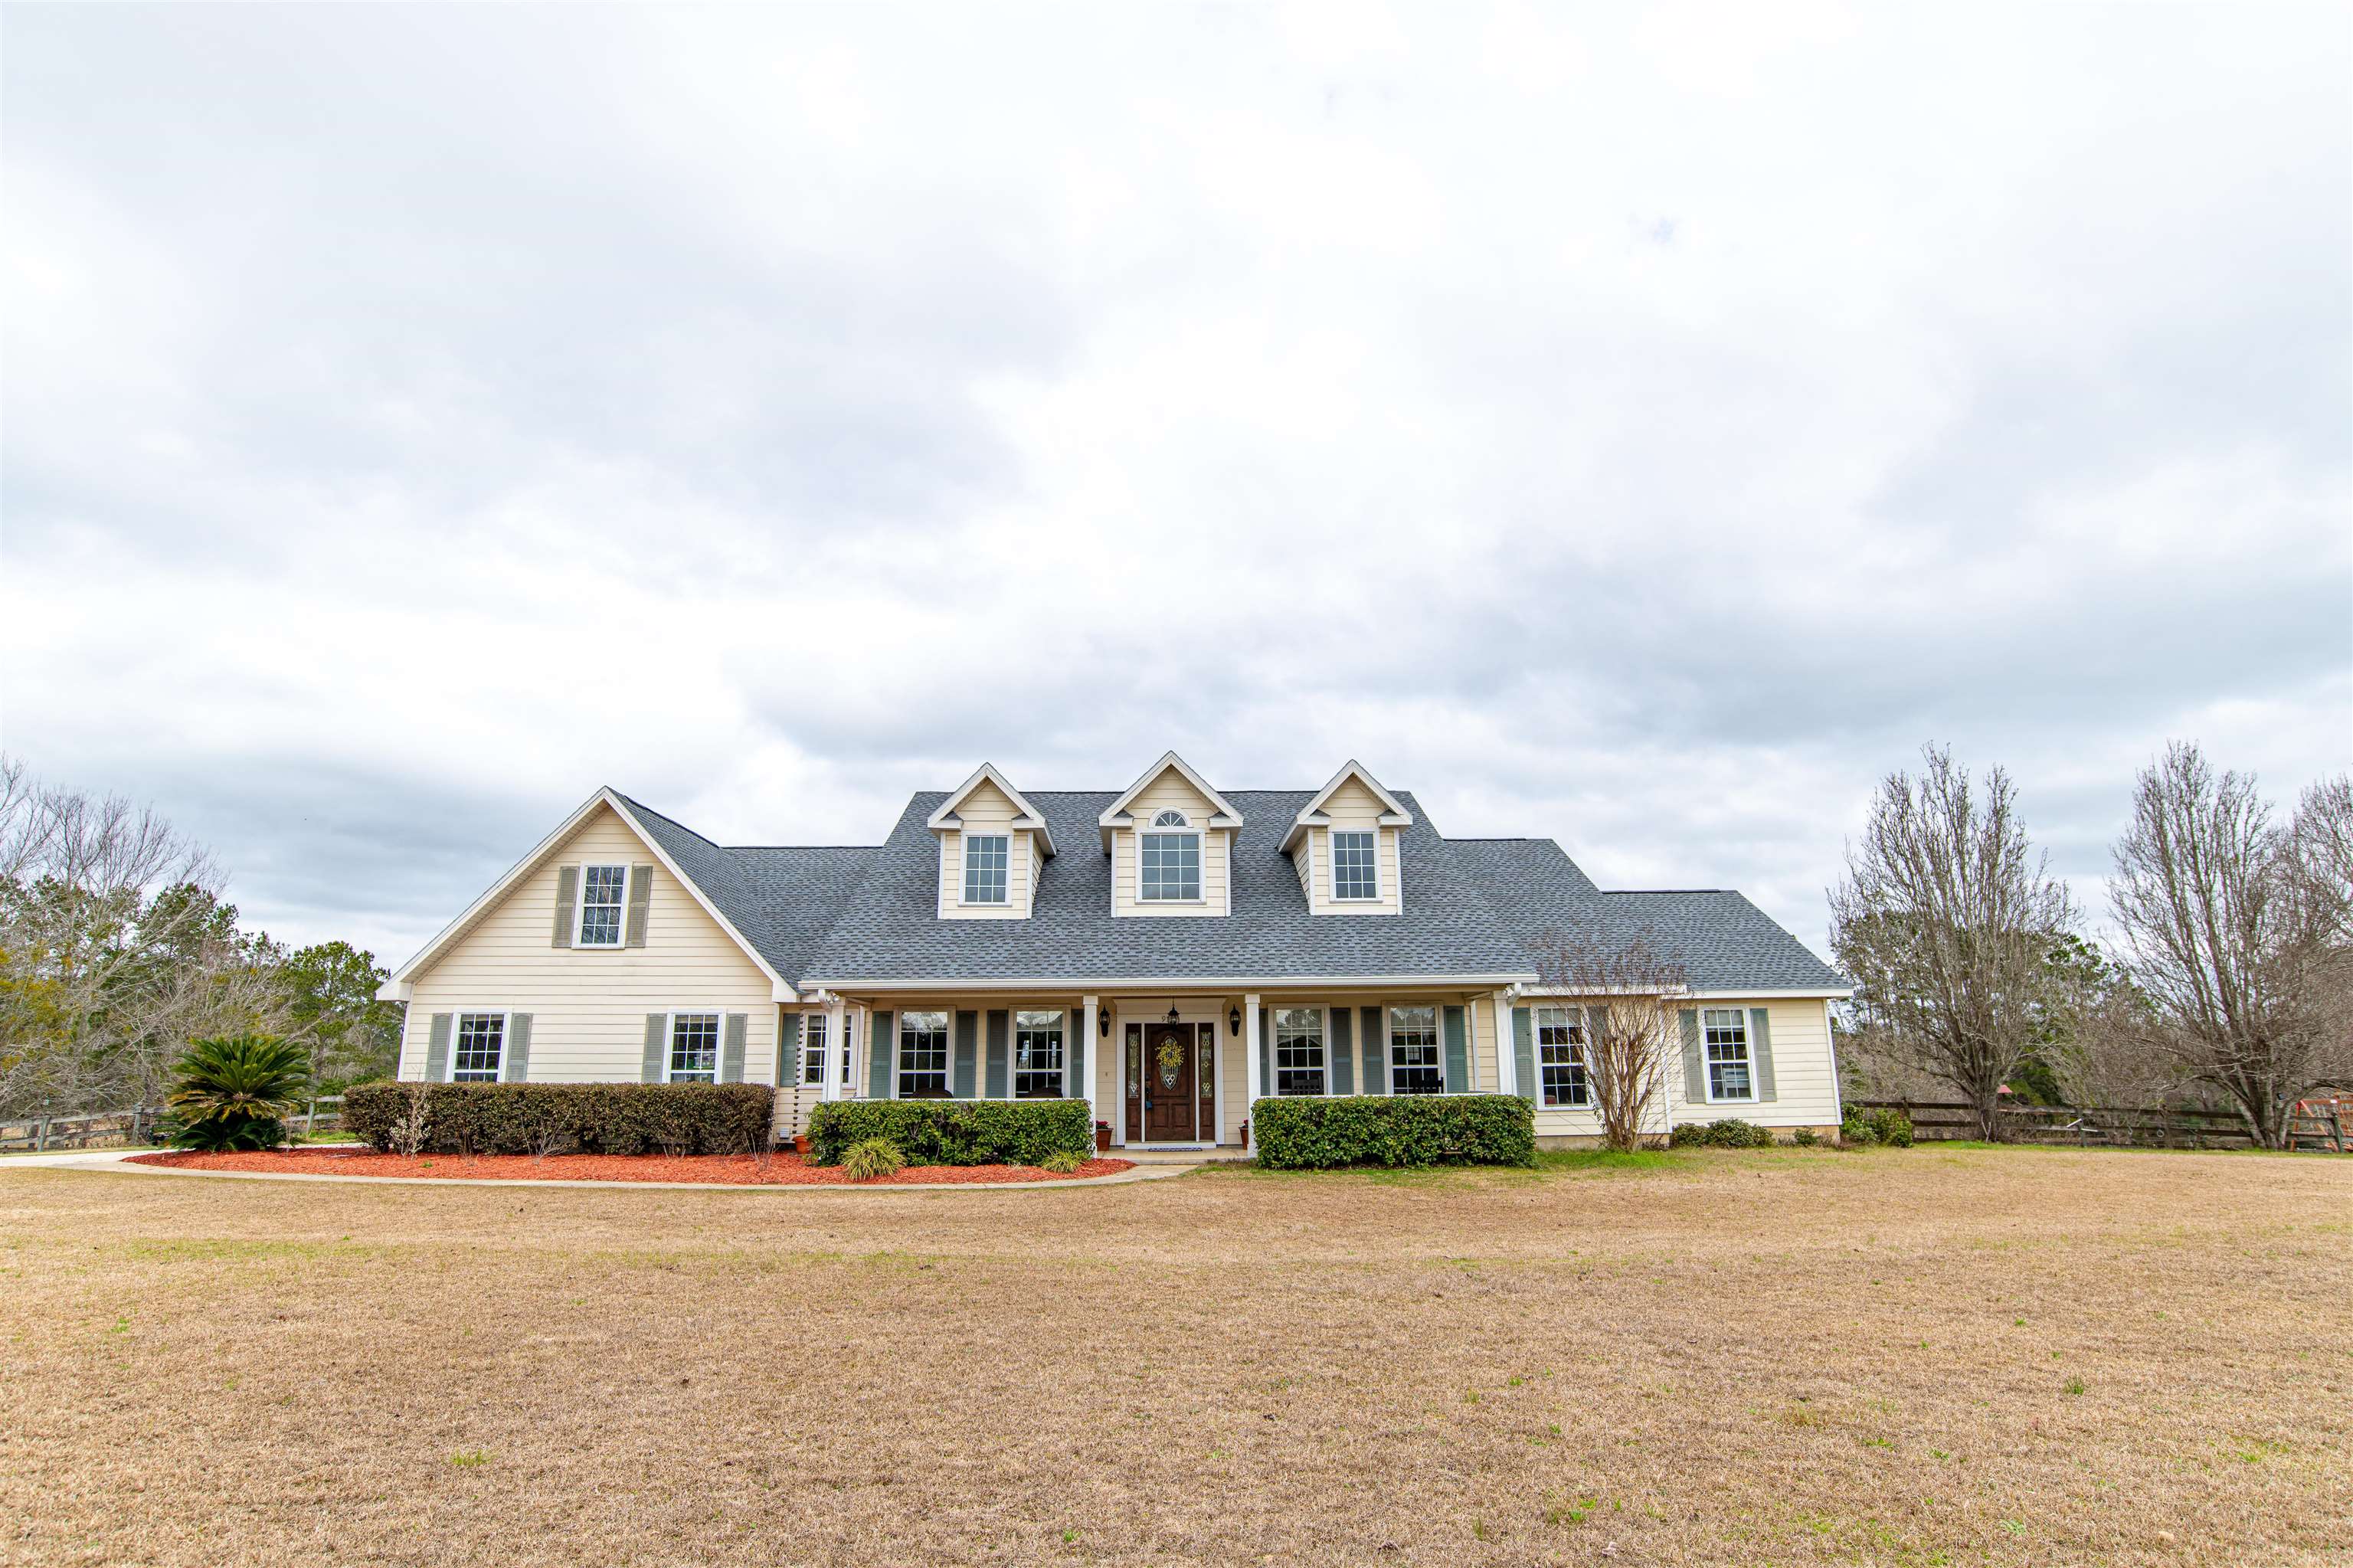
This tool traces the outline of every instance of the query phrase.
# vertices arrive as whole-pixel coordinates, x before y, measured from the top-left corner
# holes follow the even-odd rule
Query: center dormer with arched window
[[[1230,912],[1230,866],[1235,835],[1242,824],[1241,814],[1172,751],[1165,755],[1099,816],[1104,851],[1111,858],[1111,886],[1113,915],[1150,916],[1222,916]]]

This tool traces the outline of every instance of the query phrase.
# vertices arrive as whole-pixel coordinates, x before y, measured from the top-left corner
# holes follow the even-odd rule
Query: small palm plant
[[[844,1151],[840,1163],[849,1180],[860,1181],[882,1179],[904,1168],[904,1157],[897,1144],[888,1139],[870,1138],[852,1144]]]
[[[285,1138],[284,1118],[293,1112],[311,1078],[308,1053],[301,1046],[268,1035],[241,1035],[195,1041],[174,1065],[174,1083],[167,1100],[179,1125],[173,1141],[183,1147],[210,1150],[255,1150],[270,1148]]]

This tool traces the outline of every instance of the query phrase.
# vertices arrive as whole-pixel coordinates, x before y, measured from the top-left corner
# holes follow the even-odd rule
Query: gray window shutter
[[[986,1098],[1007,1098],[1010,1093],[1009,1065],[1009,1013],[1004,1010],[991,1010],[987,1015],[986,1080]]]
[[[797,1013],[784,1013],[780,1017],[775,1082],[777,1087],[796,1086],[800,1082],[803,1069],[800,1058],[803,1017]]]
[[[951,1085],[951,1096],[955,1098],[969,1099],[976,1097],[979,1014],[974,1011],[960,1011],[955,1014]]]
[[[1063,1097],[1085,1099],[1087,1096],[1087,1075],[1088,1049],[1091,1043],[1084,1032],[1084,1015],[1082,1012],[1066,1012],[1063,1016],[1066,1054],[1066,1074]]]
[[[527,1081],[533,1016],[523,1012],[508,1015],[501,1071],[501,1081],[517,1083]]]
[[[1261,1094],[1265,1097],[1273,1097],[1277,1092],[1272,1065],[1273,1060],[1271,1043],[1271,1009],[1262,1007],[1260,1012],[1260,1057]]]
[[[427,1054],[423,1079],[427,1082],[444,1082],[448,1077],[448,1059],[453,1025],[453,1015],[446,1012],[431,1014]]]
[[[1385,1056],[1385,1042],[1383,1036],[1383,1010],[1377,1006],[1360,1008],[1362,1064],[1363,1069],[1360,1092],[1366,1095],[1378,1095],[1386,1092]]]
[[[1336,1006],[1330,1013],[1332,1036],[1329,1044],[1329,1053],[1334,1073],[1333,1088],[1337,1095],[1354,1094],[1354,1049],[1350,1009]]]
[[[892,1097],[892,1058],[896,1039],[893,1012],[875,1012],[871,1016],[870,1048],[870,1072],[869,1097],[877,1100]]]
[[[642,949],[646,945],[650,891],[654,868],[650,865],[634,865],[629,868],[625,926],[625,947]]]
[[[1444,1082],[1449,1093],[1468,1092],[1472,1087],[1466,1034],[1465,1009],[1460,1006],[1447,1006],[1442,1010],[1444,1047]]]
[[[1693,1105],[1705,1104],[1705,1063],[1698,1012],[1694,1009],[1682,1009],[1680,1018],[1685,1079],[1685,1103]]]
[[[1774,1102],[1777,1097],[1773,1059],[1770,1043],[1768,1010],[1763,1006],[1748,1009],[1750,1022],[1749,1045],[1757,1099],[1760,1102]]]
[[[565,866],[559,868],[552,946],[557,948],[571,948],[576,924],[576,910],[580,873],[577,866]]]
[[[1533,1010],[1526,1007],[1515,1007],[1511,1010],[1515,1066],[1519,1093],[1533,1103],[1541,1104],[1542,1086],[1535,1062]]]
[[[748,1014],[732,1012],[723,1016],[721,1055],[716,1081],[722,1083],[742,1083],[744,1079],[748,1025]]]
[[[668,1019],[666,1014],[658,1012],[646,1014],[640,1082],[658,1083],[666,1081],[668,1062]]]

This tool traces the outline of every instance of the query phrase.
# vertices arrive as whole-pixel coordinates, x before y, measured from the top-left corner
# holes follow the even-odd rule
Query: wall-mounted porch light
[[[1230,1007],[1229,1015],[1229,1032],[1232,1035],[1238,1037],[1241,1032],[1242,1021],[1240,1010],[1238,1005]]]

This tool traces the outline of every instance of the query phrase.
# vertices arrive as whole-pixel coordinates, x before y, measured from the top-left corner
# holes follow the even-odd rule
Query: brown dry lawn
[[[2346,1563],[2353,1548],[2353,1159],[1926,1149],[1656,1156],[1645,1166],[1381,1178],[1218,1171],[1127,1187],[1014,1192],[643,1192],[344,1186],[22,1170],[0,1175],[0,1562],[112,1563]]]

